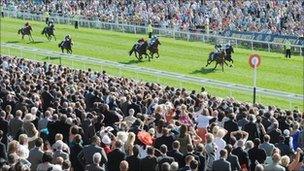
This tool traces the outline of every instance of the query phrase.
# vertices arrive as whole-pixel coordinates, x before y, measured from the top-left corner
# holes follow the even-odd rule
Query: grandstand
[[[31,2],[14,0],[3,2],[1,24],[0,91],[0,169],[5,170],[69,170],[73,171],[94,170],[117,171],[180,171],[239,170],[304,170],[304,156],[303,69],[303,19],[300,13],[304,5],[299,1],[207,1],[143,0],[43,1],[35,0]],[[153,33],[159,36],[161,42],[160,51],[160,58],[141,62],[128,56],[128,52],[136,40],[142,37],[147,38],[147,24],[153,24]],[[226,67],[224,72],[205,67],[208,55],[218,43],[231,43],[235,50],[233,67]],[[253,53],[262,55],[262,64],[258,71],[258,103],[252,105],[252,71],[248,63],[248,56]],[[57,40],[47,40],[40,32],[45,26],[46,17],[55,23]],[[73,54],[62,54],[57,45],[68,33],[74,41]],[[16,31],[27,21],[33,28],[33,42],[17,37]],[[285,58],[283,52],[287,42],[291,41],[292,58]],[[74,28],[75,21],[79,22],[79,28]]]

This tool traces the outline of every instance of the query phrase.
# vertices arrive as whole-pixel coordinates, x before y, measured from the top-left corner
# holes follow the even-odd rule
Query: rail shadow
[[[42,41],[32,41],[30,42],[26,43],[28,44],[36,44],[45,43]]]

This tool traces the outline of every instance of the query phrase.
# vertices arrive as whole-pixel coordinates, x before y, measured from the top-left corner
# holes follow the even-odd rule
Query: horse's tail
[[[210,61],[214,60],[214,52],[210,52],[212,53],[209,53],[208,61]]]
[[[20,34],[22,30],[23,29],[19,29],[18,32],[18,34]]]
[[[132,49],[129,51],[129,55],[130,57],[135,50],[135,46],[137,45],[133,45]]]
[[[41,34],[45,34],[46,30],[46,28],[44,28],[41,33]]]
[[[62,47],[63,41],[61,41],[58,45],[59,48]]]

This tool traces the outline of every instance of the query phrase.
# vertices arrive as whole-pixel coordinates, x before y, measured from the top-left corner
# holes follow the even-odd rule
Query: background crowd
[[[184,89],[177,89],[173,87],[165,87],[152,83],[138,82],[130,79],[110,76],[105,72],[82,71],[45,63],[39,63],[17,58],[2,56],[0,60],[0,141],[0,169],[5,170],[24,171],[31,170],[44,171],[57,170],[94,171],[98,170],[115,171],[170,171],[249,170],[304,171],[304,114],[297,110],[290,111],[280,109],[273,106],[252,105],[231,99],[223,99],[209,95],[202,88],[201,92],[188,92]]]
[[[304,36],[304,26],[303,28],[304,17],[303,13],[304,9],[304,1],[296,0],[204,0],[92,0],[88,1],[78,0],[60,0],[44,1],[40,3],[31,3],[24,1],[15,0],[11,1],[4,0],[4,8],[19,11],[24,11],[34,13],[42,14],[46,11],[56,15],[95,20],[143,25],[147,25],[150,21],[156,27],[169,28],[173,28],[177,30],[187,30],[218,33],[227,30],[232,30],[269,33],[287,35]]]

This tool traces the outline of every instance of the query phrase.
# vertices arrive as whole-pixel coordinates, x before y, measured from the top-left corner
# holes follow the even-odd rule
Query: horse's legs
[[[159,58],[159,54],[157,50],[156,54],[157,54],[156,58]]]
[[[64,49],[65,48],[61,47],[62,53],[64,53]]]
[[[56,37],[57,36],[53,35],[55,41],[56,41]]]
[[[24,35],[22,33],[22,39],[24,39]]]
[[[213,69],[215,70],[217,68],[218,62],[216,62],[216,64],[214,68]]]

